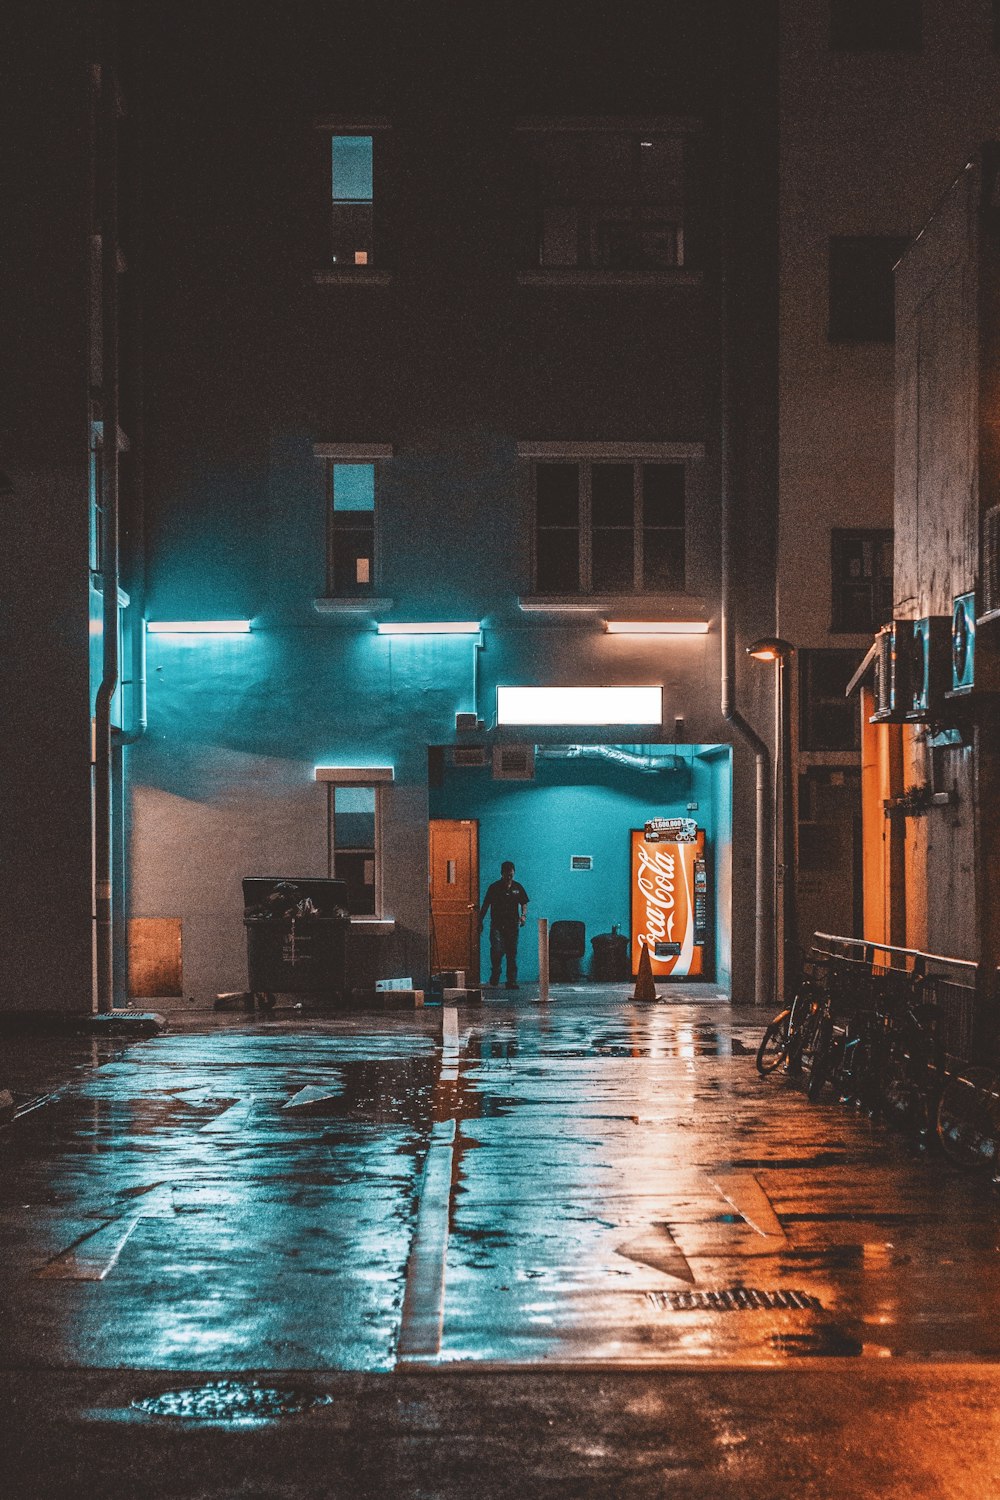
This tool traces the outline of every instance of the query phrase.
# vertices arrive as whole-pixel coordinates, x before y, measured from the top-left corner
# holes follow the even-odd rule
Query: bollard
[[[547,1002],[549,998],[549,964],[548,925],[547,919],[538,919],[539,992],[538,1001]]]

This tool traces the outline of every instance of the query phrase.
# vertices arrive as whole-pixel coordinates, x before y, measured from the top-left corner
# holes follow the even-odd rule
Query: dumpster
[[[276,994],[310,995],[323,1002],[338,1003],[346,997],[347,940],[350,924],[347,883],[324,878],[248,877],[243,879],[244,913],[248,952],[248,989],[271,1004]]]

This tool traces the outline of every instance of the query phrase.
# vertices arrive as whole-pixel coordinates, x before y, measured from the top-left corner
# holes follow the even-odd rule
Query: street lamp
[[[788,664],[795,647],[781,637],[764,637],[753,642],[745,649],[753,660],[777,663],[776,702],[776,740],[778,748],[778,768],[775,780],[775,807],[780,810],[780,829],[776,828],[775,849],[775,883],[780,886],[781,938],[781,984],[786,999],[797,977],[797,952],[791,738],[791,706],[788,679]],[[779,908],[776,890],[775,907]]]

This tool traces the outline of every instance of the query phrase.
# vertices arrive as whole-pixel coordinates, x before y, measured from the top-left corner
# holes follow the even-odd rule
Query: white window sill
[[[395,919],[390,917],[377,917],[352,915],[350,921],[352,931],[375,935],[389,935],[395,931]]]
[[[393,274],[387,270],[366,266],[350,266],[341,268],[322,268],[313,271],[312,278],[316,284],[368,286],[382,286],[391,284]]]
[[[547,267],[519,271],[516,278],[520,285],[543,287],[631,286],[640,287],[692,286],[701,284],[704,277],[701,271],[681,267],[654,271],[636,271],[605,269],[590,269],[566,267]]]
[[[394,600],[381,597],[376,598],[367,596],[352,597],[319,597],[312,600],[314,611],[323,616],[341,616],[354,617],[391,611]]]
[[[637,619],[692,620],[705,619],[706,600],[702,597],[684,594],[654,595],[656,594],[612,594],[522,595],[518,597],[519,608],[526,613],[563,614],[575,616],[610,615],[621,618],[631,616]]]

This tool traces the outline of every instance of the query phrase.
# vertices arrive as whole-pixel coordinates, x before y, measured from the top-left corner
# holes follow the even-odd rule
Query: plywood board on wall
[[[182,922],[180,918],[161,917],[157,918],[134,918],[129,921],[129,992],[132,998],[180,997],[183,993],[182,956]]]

